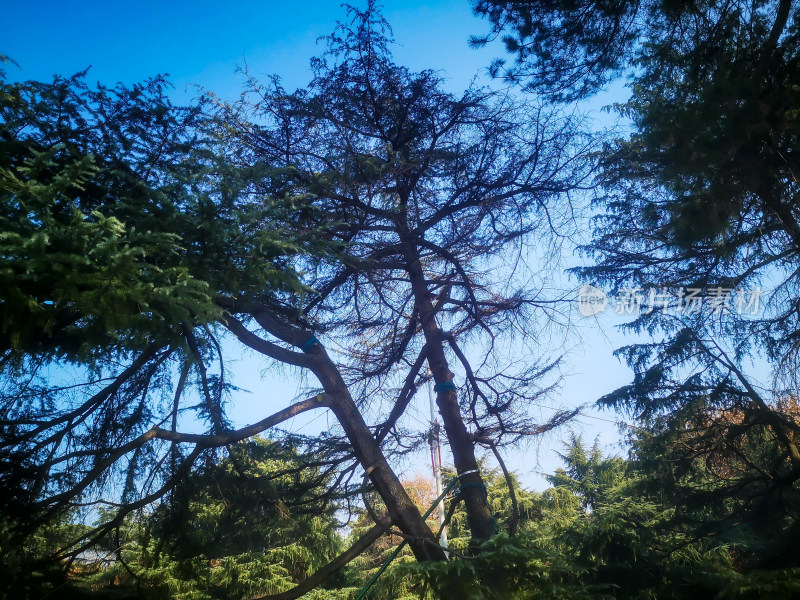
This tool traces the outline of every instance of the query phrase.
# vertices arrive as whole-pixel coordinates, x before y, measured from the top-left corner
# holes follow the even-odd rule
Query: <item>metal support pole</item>
[[[431,420],[431,431],[430,442],[433,472],[435,480],[437,497],[442,496],[441,456],[440,441],[440,426],[436,418],[434,396],[432,382],[432,378],[429,378],[428,386]],[[442,547],[447,548],[448,544],[446,527],[444,526],[445,518],[445,507],[443,497],[438,504],[438,510],[439,524],[441,532],[439,542]],[[445,552],[446,557],[449,559],[449,554]]]

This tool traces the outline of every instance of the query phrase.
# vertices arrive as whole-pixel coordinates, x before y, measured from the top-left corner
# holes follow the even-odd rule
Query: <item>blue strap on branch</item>
[[[435,383],[434,390],[436,393],[440,393],[448,391],[457,391],[456,385],[451,381],[446,381],[442,382]]]
[[[322,346],[321,342],[314,336],[312,336],[301,345],[301,350],[305,353],[309,352],[313,346],[318,345]]]

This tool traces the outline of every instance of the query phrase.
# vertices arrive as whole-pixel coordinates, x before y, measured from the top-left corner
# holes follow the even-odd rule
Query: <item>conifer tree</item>
[[[601,399],[603,405],[628,411],[654,434],[650,454],[670,483],[680,480],[684,501],[693,486],[697,501],[727,507],[727,517],[699,529],[716,533],[743,518],[780,523],[770,536],[779,548],[793,538],[797,527],[796,498],[800,476],[799,422],[791,409],[798,390],[800,223],[798,84],[800,77],[800,10],[792,0],[777,1],[678,3],[649,2],[507,3],[479,1],[473,7],[492,22],[492,36],[502,35],[515,63],[496,69],[533,90],[561,100],[587,97],[619,74],[628,80],[632,96],[616,108],[632,122],[632,134],[609,145],[603,154],[603,192],[593,242],[586,248],[596,264],[578,271],[585,279],[607,285],[612,293],[632,290],[653,307],[628,325],[633,331],[651,336],[654,342],[631,345],[619,351],[635,371],[632,383]],[[714,466],[729,459],[736,463],[721,470]]]
[[[560,227],[567,227],[570,213],[569,193],[580,187],[587,177],[585,140],[576,134],[573,122],[542,105],[522,102],[507,93],[472,87],[459,96],[444,91],[442,78],[432,71],[412,72],[392,61],[390,28],[371,1],[364,11],[349,7],[349,18],[327,40],[327,52],[312,61],[315,76],[307,87],[290,93],[275,79],[262,84],[254,79],[240,104],[220,106],[219,116],[238,159],[253,167],[264,163],[282,166],[286,192],[305,194],[312,213],[337,224],[327,234],[344,248],[340,255],[309,261],[309,286],[314,290],[296,307],[311,328],[343,349],[337,357],[345,379],[361,406],[382,418],[374,427],[377,440],[409,445],[396,428],[410,402],[431,373],[439,412],[458,474],[474,540],[481,543],[492,535],[493,528],[477,460],[477,448],[501,446],[548,430],[571,417],[563,411],[540,423],[530,413],[531,406],[552,385],[555,360],[535,341],[544,321],[557,320],[557,301],[542,291],[543,279],[533,275],[520,255],[536,245],[545,254]]]

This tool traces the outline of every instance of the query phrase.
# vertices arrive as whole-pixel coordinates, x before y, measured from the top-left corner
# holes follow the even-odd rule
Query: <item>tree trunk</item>
[[[437,403],[453,456],[456,470],[459,474],[467,473],[459,478],[463,487],[461,494],[464,501],[472,537],[475,542],[482,542],[493,535],[492,519],[487,502],[485,485],[481,476],[475,456],[473,438],[467,430],[458,405],[457,392],[451,389],[437,392]],[[419,258],[419,251],[413,240],[404,240],[404,256],[415,302],[415,308],[420,318],[425,338],[428,345],[428,365],[436,383],[452,382],[453,375],[450,370],[444,348],[445,340],[437,324],[431,296]]]
[[[353,400],[342,377],[322,346],[316,345],[309,352],[317,359],[311,368],[320,381],[331,400],[331,409],[342,426],[353,448],[354,452],[386,506],[392,521],[401,531],[409,536],[408,543],[418,561],[437,561],[446,560],[444,552],[438,545],[438,541],[392,469],[388,464],[379,445],[364,420]]]
[[[228,309],[232,311],[244,311],[254,317],[260,326],[280,340],[304,349],[304,354],[288,350],[259,338],[247,330],[233,318],[226,320],[226,326],[250,347],[283,362],[309,369],[318,379],[330,401],[330,408],[343,428],[356,456],[385,504],[392,522],[405,534],[409,536],[408,543],[418,561],[447,560],[444,551],[438,546],[438,541],[407,494],[403,486],[387,462],[378,442],[368,427],[350,394],[348,388],[337,367],[330,358],[324,347],[318,343],[306,348],[309,339],[314,339],[311,332],[288,324],[270,313],[264,306],[255,302],[240,304],[229,304]]]

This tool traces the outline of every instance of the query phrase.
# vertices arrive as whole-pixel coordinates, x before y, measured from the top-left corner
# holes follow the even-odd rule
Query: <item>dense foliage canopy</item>
[[[600,399],[601,404],[629,412],[651,433],[636,443],[634,451],[644,453],[666,482],[680,486],[673,492],[676,503],[717,507],[695,523],[701,535],[729,533],[731,527],[751,527],[773,540],[775,564],[795,564],[778,559],[796,533],[800,460],[796,403],[798,394],[798,267],[800,263],[798,160],[798,83],[800,79],[800,12],[795,2],[659,2],[502,3],[482,0],[473,6],[506,36],[506,48],[516,56],[506,76],[553,97],[586,97],[619,73],[627,79],[631,98],[615,107],[630,123],[631,134],[607,145],[601,156],[602,184],[593,242],[585,249],[595,263],[576,272],[618,294],[635,294],[653,307],[626,326],[647,340],[618,351],[635,370],[632,383]]]

